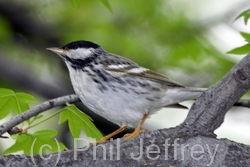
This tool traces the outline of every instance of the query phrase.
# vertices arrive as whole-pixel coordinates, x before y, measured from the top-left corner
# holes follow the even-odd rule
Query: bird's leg
[[[133,138],[137,137],[140,132],[144,132],[146,130],[141,130],[141,128],[143,124],[148,116],[148,114],[144,114],[144,115],[141,121],[137,127],[135,128],[134,132],[126,134],[125,133],[124,139],[127,140],[131,138]]]
[[[113,132],[103,137],[98,141],[95,143],[98,144],[103,143],[107,141],[107,140],[111,138],[117,134],[118,134],[125,130],[126,128],[126,126],[124,125],[120,127],[120,128]],[[93,145],[92,143],[91,145]]]

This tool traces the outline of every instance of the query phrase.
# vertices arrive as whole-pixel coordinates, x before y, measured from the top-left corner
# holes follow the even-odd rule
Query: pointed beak
[[[68,52],[68,51],[60,48],[52,47],[51,48],[47,48],[45,49],[53,52],[59,55],[63,54]]]

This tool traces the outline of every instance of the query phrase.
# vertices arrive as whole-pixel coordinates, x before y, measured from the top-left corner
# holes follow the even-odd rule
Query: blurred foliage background
[[[8,88],[29,93],[44,100],[68,94],[73,92],[66,67],[59,57],[45,50],[46,47],[61,46],[76,40],[90,40],[102,46],[105,50],[131,59],[141,65],[162,73],[187,86],[210,87],[220,80],[242,56],[225,54],[226,52],[244,43],[244,39],[240,37],[239,31],[249,31],[249,26],[245,26],[242,19],[234,20],[249,4],[249,0],[223,0],[219,1],[215,0],[156,0],[109,0],[112,12],[99,0],[38,0],[34,1],[26,0],[0,1],[0,87]],[[110,124],[103,127],[103,120],[89,112],[101,130],[105,133],[117,128]]]

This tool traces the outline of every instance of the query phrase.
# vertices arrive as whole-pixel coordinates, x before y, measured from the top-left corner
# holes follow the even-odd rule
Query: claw
[[[143,132],[147,132],[146,131],[145,129],[141,129],[141,130],[136,128],[134,132],[125,134],[124,136],[124,140],[128,140],[128,139],[137,137],[139,134],[139,133]]]
[[[148,115],[149,114],[144,114],[144,115],[139,125],[135,128],[134,132],[130,133],[124,135],[124,140],[128,140],[128,139],[137,137],[140,132],[144,132],[147,130],[141,129],[141,128]]]

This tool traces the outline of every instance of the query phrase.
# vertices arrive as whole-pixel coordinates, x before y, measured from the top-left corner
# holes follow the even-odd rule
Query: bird
[[[137,137],[142,130],[142,126],[148,116],[154,113],[164,107],[171,106],[181,106],[177,104],[183,101],[195,99],[202,95],[206,88],[187,87],[171,79],[166,76],[149,69],[141,66],[131,60],[115,54],[110,53],[105,50],[99,45],[90,41],[82,40],[72,42],[61,47],[51,47],[46,49],[55,53],[61,57],[65,63],[68,69],[71,82],[74,90],[81,102],[93,112],[97,114],[119,126],[119,128],[113,132],[101,138],[97,143],[101,143],[105,142],[117,134],[128,128],[135,128],[133,132],[124,135],[124,139],[126,140]]]

